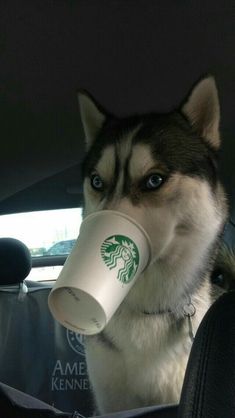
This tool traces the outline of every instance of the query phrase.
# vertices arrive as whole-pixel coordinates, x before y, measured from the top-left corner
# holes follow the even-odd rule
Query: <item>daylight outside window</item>
[[[81,208],[74,208],[72,209],[65,209],[45,211],[41,211],[24,213],[5,215],[0,216],[0,236],[3,237],[15,238],[21,241],[28,247],[33,258],[56,256],[67,256],[71,251],[79,234],[79,231],[82,220],[82,212]],[[54,266],[48,267],[38,267],[32,269],[28,279],[33,280],[54,280],[57,278],[62,266]]]

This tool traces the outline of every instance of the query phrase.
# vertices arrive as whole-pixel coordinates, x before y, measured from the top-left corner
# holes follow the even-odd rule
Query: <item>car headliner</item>
[[[215,75],[220,95],[222,119],[221,129],[224,141],[221,170],[231,201],[235,201],[234,182],[234,155],[235,108],[234,103],[235,83],[235,9],[231,1],[202,1],[176,2],[168,0],[138,0],[134,1],[116,0],[103,0],[95,1],[77,0],[43,1],[14,0],[0,3],[0,110],[1,114],[0,133],[1,143],[0,164],[1,186],[0,191],[1,213],[81,205],[82,193],[80,164],[84,154],[84,136],[77,106],[77,89],[82,88],[88,90],[106,108],[119,116],[150,111],[168,111],[177,106],[192,86],[203,75],[209,73]],[[233,208],[233,218],[235,221],[235,208]]]

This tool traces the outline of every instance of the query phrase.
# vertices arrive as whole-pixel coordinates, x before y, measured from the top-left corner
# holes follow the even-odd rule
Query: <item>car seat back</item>
[[[82,336],[64,328],[52,317],[48,307],[48,298],[52,285],[43,283],[35,283],[24,278],[30,271],[31,261],[30,254],[26,247],[17,240],[2,238],[0,242],[0,346],[0,381],[37,398],[63,411],[72,411],[77,410],[82,414],[87,416],[92,415],[93,409],[92,398],[87,373],[85,356]]]

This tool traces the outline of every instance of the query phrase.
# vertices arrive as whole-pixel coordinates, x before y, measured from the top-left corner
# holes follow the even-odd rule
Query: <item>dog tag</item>
[[[189,336],[191,340],[192,344],[193,342],[195,337],[194,336],[191,317],[189,314],[187,317],[188,321],[189,331]]]
[[[191,299],[190,299],[188,304],[185,305],[183,309],[184,313],[185,316],[187,317],[189,329],[189,336],[191,340],[192,344],[194,340],[194,336],[192,322],[191,317],[195,315],[196,311],[196,309],[192,302],[191,303]]]

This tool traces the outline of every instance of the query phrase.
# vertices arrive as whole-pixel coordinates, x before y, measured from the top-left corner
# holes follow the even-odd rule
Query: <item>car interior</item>
[[[235,3],[227,0],[176,2],[169,0],[98,0],[33,0],[13,0],[0,2],[0,176],[1,180],[0,193],[0,417],[20,417],[86,417],[97,416],[87,372],[83,336],[67,329],[54,319],[48,307],[48,296],[68,256],[76,242],[82,220],[83,194],[81,167],[85,152],[85,143],[77,96],[79,90],[85,89],[112,113],[120,117],[155,111],[161,113],[175,109],[194,83],[206,74],[214,75],[218,88],[221,107],[221,121],[222,149],[220,155],[220,173],[229,201],[229,218],[223,233],[223,243],[235,255],[235,190],[234,186],[235,138],[235,56],[234,52],[235,32]],[[204,318],[195,337],[187,368],[179,404],[150,406],[134,410],[115,413],[113,417],[235,418],[235,301],[233,276],[219,263],[212,276],[212,282],[229,291],[215,302]]]

